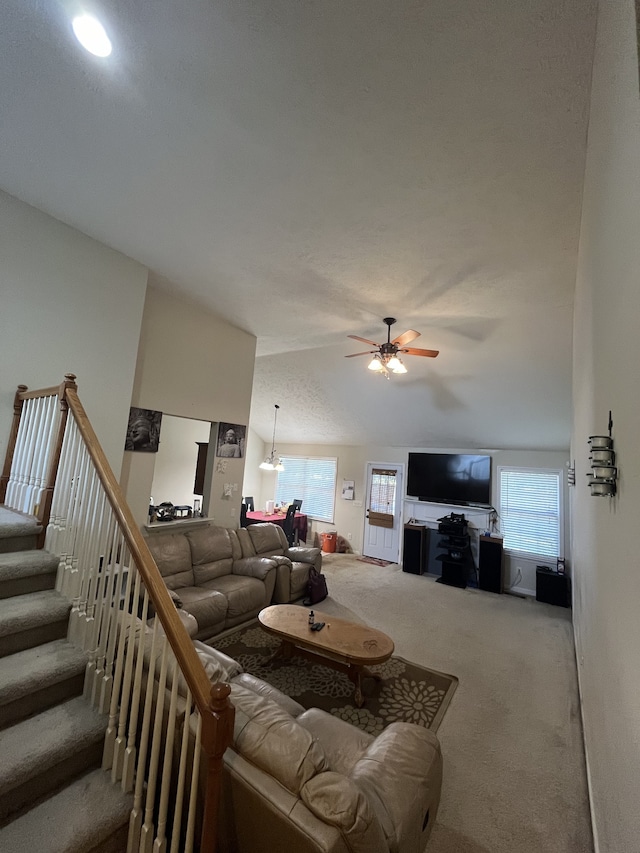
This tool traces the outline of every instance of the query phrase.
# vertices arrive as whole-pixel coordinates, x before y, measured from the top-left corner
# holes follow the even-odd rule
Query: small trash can
[[[326,553],[334,553],[336,549],[337,536],[337,532],[320,532],[321,546],[321,550]]]

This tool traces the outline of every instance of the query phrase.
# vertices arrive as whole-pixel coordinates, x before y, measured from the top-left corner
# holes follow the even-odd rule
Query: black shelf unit
[[[437,582],[460,588],[466,588],[472,575],[475,571],[475,566],[472,555],[467,521],[464,514],[452,514],[439,519],[438,533],[442,535],[438,543],[438,548],[445,550],[434,558],[441,563],[442,570]]]

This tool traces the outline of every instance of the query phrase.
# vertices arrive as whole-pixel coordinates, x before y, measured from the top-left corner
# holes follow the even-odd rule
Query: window
[[[396,496],[396,470],[390,470],[379,468],[372,468],[369,502],[369,523],[375,526],[393,528],[394,520]]]
[[[562,505],[561,494],[562,472],[558,470],[498,467],[501,528],[504,538],[505,550],[520,552],[542,557],[555,558],[562,556]]]
[[[333,523],[334,518],[335,496],[337,472],[337,458],[314,458],[281,456],[285,471],[278,472],[275,496],[276,503],[290,503],[295,499],[302,499],[302,511],[316,520]]]

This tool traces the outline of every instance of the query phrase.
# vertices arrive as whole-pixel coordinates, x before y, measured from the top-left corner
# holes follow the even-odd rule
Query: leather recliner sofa
[[[310,565],[320,572],[322,565],[322,554],[319,548],[300,546],[289,546],[286,535],[280,526],[268,522],[253,524],[236,531],[245,557],[257,556],[273,558],[277,562],[276,579],[273,601],[278,604],[290,603],[305,596],[307,593]]]
[[[233,742],[224,755],[223,785],[219,813],[219,849],[225,853],[272,853],[286,849],[300,853],[423,853],[436,818],[442,784],[442,757],[438,738],[419,724],[393,722],[375,737],[347,722],[316,708],[307,709],[263,680],[243,671],[238,663],[221,652],[196,641],[196,647],[211,681],[227,681],[231,686],[231,700],[235,707]],[[191,733],[195,739],[196,716],[190,719]]]
[[[150,533],[146,541],[176,606],[195,616],[198,626],[196,639],[207,639],[256,617],[261,610],[273,602],[285,603],[305,595],[310,565],[321,566],[321,554],[318,548],[289,548],[283,530],[277,525],[267,523],[253,526],[261,529],[251,533],[251,528],[237,530],[210,525],[176,533]]]

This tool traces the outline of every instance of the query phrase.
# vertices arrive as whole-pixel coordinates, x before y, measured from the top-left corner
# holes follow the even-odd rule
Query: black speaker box
[[[503,593],[503,539],[484,536],[479,536],[479,548],[478,587],[482,590],[497,593]]]
[[[426,569],[426,564],[428,552],[428,539],[429,529],[422,525],[415,525],[407,524],[404,527],[403,544],[403,560],[402,567],[404,572],[419,574],[423,574]]]
[[[565,607],[570,607],[571,603],[570,586],[570,580],[567,575],[558,573],[548,568],[536,568],[536,600],[542,602]]]

